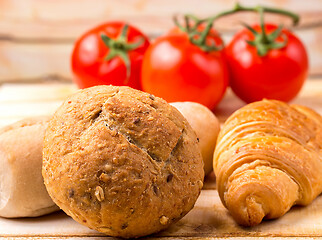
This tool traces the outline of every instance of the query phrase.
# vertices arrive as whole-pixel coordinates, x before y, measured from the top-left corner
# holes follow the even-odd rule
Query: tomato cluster
[[[163,98],[169,102],[182,101],[192,101],[200,103],[213,110],[223,97],[226,90],[229,85],[235,94],[247,103],[267,98],[289,101],[298,94],[307,76],[308,68],[308,59],[306,51],[301,41],[291,32],[283,27],[262,22],[258,25],[247,26],[241,31],[234,35],[230,43],[225,47],[222,39],[212,26],[214,19],[202,20],[193,17],[193,24],[186,15],[186,25],[182,26],[177,21],[177,27],[150,43],[147,37],[139,30],[133,26],[122,22],[108,22],[90,30],[81,36],[76,42],[73,50],[71,64],[75,82],[82,88],[104,84],[125,85],[142,90]],[[232,10],[221,15],[226,15],[241,10],[254,10],[254,8],[244,8],[239,5]],[[293,20],[298,21],[297,15],[287,13]]]

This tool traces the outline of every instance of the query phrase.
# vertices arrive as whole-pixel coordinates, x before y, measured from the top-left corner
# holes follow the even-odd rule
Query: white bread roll
[[[33,217],[43,215],[55,211],[59,209],[50,198],[46,190],[41,172],[42,166],[42,152],[44,132],[50,117],[38,117],[26,119],[0,129],[0,216],[9,218],[20,217]]]
[[[209,174],[213,168],[213,155],[216,143],[217,138],[220,128],[219,122],[217,118],[208,108],[201,104],[193,102],[174,102],[169,104],[173,105],[172,106],[176,107],[187,120],[192,127],[196,134],[199,139],[199,144],[203,159],[204,163],[204,167],[205,175]]]

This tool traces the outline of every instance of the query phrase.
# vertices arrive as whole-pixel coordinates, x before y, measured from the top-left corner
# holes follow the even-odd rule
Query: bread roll
[[[59,209],[50,198],[46,190],[41,172],[42,166],[42,152],[44,132],[49,119],[48,117],[40,117],[34,118],[26,119],[0,129],[0,212],[0,216],[9,218],[22,217],[33,217],[43,215]]]
[[[290,105],[279,101],[269,100],[264,100],[247,105],[235,112],[225,123],[219,135],[214,157],[214,168],[217,180],[217,188],[222,201],[236,221],[240,224],[246,226],[253,226],[259,224],[263,218],[269,219],[281,217],[295,204],[306,205],[312,202],[322,191],[322,118],[319,114],[304,106]]]
[[[205,175],[209,174],[213,168],[213,155],[216,144],[217,137],[220,129],[220,125],[218,120],[216,117],[208,108],[201,104],[193,102],[172,102],[171,105],[177,108],[188,121],[192,128],[196,133],[199,140],[199,144],[204,163],[204,167]]]
[[[97,86],[79,91],[64,102],[54,115],[46,131],[44,144],[43,173],[46,187],[51,197],[64,211],[78,222],[108,235],[127,238],[148,235],[166,228],[172,223],[177,221],[191,210],[202,188],[204,175],[202,159],[195,133],[180,112],[160,98],[127,87]]]

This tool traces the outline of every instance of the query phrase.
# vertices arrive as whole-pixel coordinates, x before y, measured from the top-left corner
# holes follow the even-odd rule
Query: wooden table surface
[[[312,204],[306,207],[293,207],[289,213],[277,220],[265,221],[257,227],[249,228],[243,228],[237,225],[221,203],[215,188],[215,178],[212,174],[206,178],[205,186],[194,208],[181,220],[164,231],[143,239],[230,239],[287,239],[291,237],[297,239],[311,239],[322,238],[322,194]],[[33,84],[0,84],[0,127],[29,116],[52,114],[67,96],[74,92],[78,89],[71,83],[61,83],[49,82]],[[58,212],[46,216],[35,218],[10,219],[0,218],[0,237],[15,239],[112,239],[79,224],[62,212]],[[311,79],[306,82],[300,94],[293,102],[311,107],[322,114],[322,79]],[[233,112],[245,104],[238,99],[229,90],[223,100],[219,105],[215,112],[221,123]]]

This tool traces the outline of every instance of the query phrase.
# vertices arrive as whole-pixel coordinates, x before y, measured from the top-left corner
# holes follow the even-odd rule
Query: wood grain
[[[0,3],[0,23],[1,35],[17,39],[35,38],[50,39],[61,39],[66,40],[73,39],[90,27],[104,21],[120,19],[130,22],[138,26],[144,31],[152,35],[158,35],[166,31],[173,25],[171,17],[175,14],[193,13],[201,17],[207,17],[218,13],[218,12],[232,8],[234,1],[216,0],[179,0],[175,1],[169,0],[123,0],[119,1],[107,0],[58,0],[54,1],[44,0],[24,0],[23,3],[18,0],[2,0]],[[298,13],[302,18],[300,26],[310,26],[321,22],[322,4],[320,0],[308,0],[304,2],[296,0],[285,0],[281,1],[273,0],[256,1],[256,4],[285,8]],[[236,29],[236,18],[239,22],[241,17],[230,17],[219,24],[219,29],[226,30]],[[253,21],[259,19],[255,14],[243,14],[242,21]],[[284,17],[276,17],[270,14],[267,19],[277,19],[289,23],[290,21]],[[240,0],[239,2],[246,5],[255,5],[254,1],[248,0]]]
[[[67,96],[68,96],[78,90],[74,83],[58,83],[53,81],[42,83],[33,83],[35,84],[26,83],[4,84],[0,85],[0,127],[14,122],[26,117],[37,115],[46,115],[53,114]],[[307,80],[297,98],[294,99],[291,103],[303,104],[312,108],[321,114],[322,114],[322,79],[318,78],[313,80]],[[214,111],[214,112],[222,124],[234,111],[246,104],[239,99],[228,89],[223,99]]]
[[[72,48],[72,44],[69,43],[65,44],[53,44],[43,43],[37,44],[15,43],[8,41],[0,41],[0,82],[3,81],[9,82],[20,81],[30,82],[37,78],[42,80],[51,75],[59,76],[62,79],[66,78],[71,79],[70,66],[70,55]]]
[[[175,224],[171,226],[166,230],[142,239],[161,239],[196,238],[200,239],[223,238],[229,238],[233,239],[261,237],[266,238],[272,237],[277,238],[285,238],[296,237],[300,238],[311,237],[322,237],[322,196],[318,197],[312,204],[306,207],[294,207],[285,215],[281,218],[276,220],[265,221],[257,227],[249,228],[243,228],[237,225],[223,206],[216,190],[202,190],[201,194],[196,203],[194,208],[185,217]],[[104,235],[79,224],[62,212],[58,212],[43,217],[22,219],[8,219],[0,218],[0,236],[6,237],[25,238],[66,238],[99,239],[107,239]],[[107,238],[111,240],[117,238]]]

